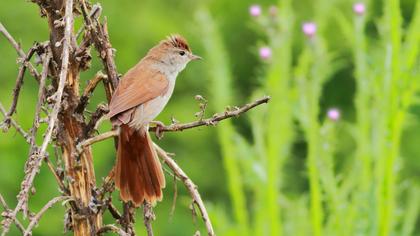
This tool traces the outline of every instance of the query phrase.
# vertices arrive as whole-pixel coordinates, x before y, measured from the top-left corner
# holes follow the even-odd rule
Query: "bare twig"
[[[126,232],[130,235],[134,236],[135,234],[134,226],[135,220],[135,208],[131,202],[123,202],[123,213],[120,222],[121,225],[125,231]]]
[[[4,121],[5,125],[10,125],[10,119],[11,117],[16,111],[18,100],[21,88],[22,88],[25,72],[29,61],[35,52],[37,47],[40,45],[36,44],[32,47],[31,47],[28,53],[25,58],[24,58],[20,67],[13,91],[13,95],[12,96],[13,98],[11,106],[8,112]]]
[[[108,80],[104,80],[106,91],[107,89],[107,96],[109,100],[113,90],[117,87],[118,83],[118,75],[115,63],[113,58],[114,54],[109,38],[106,26],[106,22],[104,22],[104,26],[102,27],[98,20],[94,18],[92,23],[92,18],[88,14],[88,10],[86,5],[85,0],[81,0],[82,5],[81,9],[85,22],[86,26],[89,31],[96,48],[99,53],[108,76]]]
[[[31,130],[31,149],[34,149],[36,138],[37,131],[39,127],[40,123],[40,115],[42,106],[45,100],[45,93],[46,79],[48,75],[48,68],[51,58],[52,58],[51,51],[48,49],[46,54],[44,58],[39,87],[38,94],[38,100],[36,105],[34,119],[33,124]]]
[[[64,20],[65,22],[64,38],[62,56],[62,62],[60,74],[59,78],[59,82],[57,90],[54,96],[55,102],[53,109],[50,115],[47,131],[45,132],[45,136],[38,155],[36,155],[33,163],[29,163],[30,169],[25,177],[24,181],[22,183],[22,188],[18,196],[19,200],[17,205],[12,214],[15,218],[18,211],[22,209],[27,204],[28,194],[31,187],[33,183],[35,177],[39,170],[42,160],[45,156],[47,148],[51,140],[53,130],[56,124],[58,114],[60,110],[62,98],[66,80],[68,75],[68,69],[71,38],[72,27],[73,25],[73,20],[72,16],[73,12],[73,0],[67,0],[66,3]],[[10,225],[4,225],[4,230],[2,235],[6,235],[9,230]]]
[[[10,218],[9,217],[10,208],[8,206],[3,196],[0,193],[0,203],[2,204],[4,211],[2,214],[6,221],[9,220],[13,220],[18,229],[20,230],[22,234],[24,233],[25,229],[21,223],[16,217]]]
[[[111,225],[106,225],[101,228],[97,231],[96,235],[101,235],[107,232],[112,232],[116,233],[120,236],[130,236],[130,235],[120,228],[117,227],[117,226],[110,224]]]
[[[104,79],[106,79],[106,75],[105,75],[101,72],[97,72],[94,78],[90,80],[84,91],[82,97],[81,95],[79,103],[75,111],[77,113],[82,113],[85,109],[88,104],[89,99],[92,93],[96,87],[98,83]]]
[[[7,39],[12,45],[14,47],[18,54],[21,58],[27,58],[26,54],[24,52],[21,47],[16,41],[10,34],[6,29],[2,23],[0,21],[0,31]],[[36,69],[32,64],[28,62],[29,68],[29,70],[32,76],[33,76],[39,81],[40,76]]]
[[[102,8],[100,4],[94,4],[89,14],[89,19],[91,18],[98,19],[100,17],[102,10]],[[85,28],[85,24],[84,26],[83,24],[79,30],[76,35],[76,38],[77,40]]]
[[[266,96],[262,98],[238,108],[234,108],[223,113],[218,113],[214,115],[210,118],[205,119],[201,119],[193,122],[180,124],[172,124],[168,126],[158,126],[159,133],[168,132],[182,131],[186,129],[189,129],[201,126],[208,126],[212,125],[212,126],[216,125],[220,121],[233,117],[236,117],[259,105],[266,103],[270,100],[270,96]],[[152,126],[149,130],[155,132],[157,128]]]
[[[153,236],[152,221],[155,220],[155,216],[153,211],[151,203],[145,202],[144,201],[143,208],[144,224],[146,228],[148,236]]]
[[[170,214],[171,220],[173,216],[175,211],[177,199],[178,193],[177,181],[177,177],[174,173],[173,176],[173,182],[174,180],[173,185],[174,191],[173,200],[171,208]]]
[[[207,232],[209,236],[214,236],[215,234],[209,217],[207,211],[195,184],[192,181],[185,173],[176,163],[172,158],[167,155],[166,151],[159,147],[158,145],[154,144],[156,150],[158,154],[169,167],[169,168],[173,170],[176,176],[180,178],[180,179],[184,184],[188,190],[194,202],[198,207],[201,214],[203,220],[206,226]]]
[[[77,147],[78,152],[80,153],[84,150],[82,149],[85,148],[97,142],[98,142],[114,137],[118,136],[119,132],[119,130],[113,130],[106,132],[96,136],[89,139],[87,139],[78,144]]]
[[[249,103],[243,106],[233,110],[224,112],[223,114],[216,114],[211,118],[199,120],[194,122],[179,124],[174,124],[167,126],[160,126],[159,128],[160,132],[169,132],[180,131],[197,127],[202,126],[214,125],[221,121],[232,117],[236,117],[259,105],[269,102],[270,97],[266,96],[251,103]],[[107,132],[85,140],[78,144],[78,148],[79,152],[82,148],[92,145],[94,143],[105,140],[109,138],[118,136],[118,130],[113,130]],[[156,131],[156,127],[152,127],[148,130],[153,132]]]
[[[10,120],[10,124],[15,128],[17,132],[21,134],[26,141],[27,142],[30,144],[31,140],[31,138],[29,134],[25,131],[24,130],[15,120],[11,119]],[[7,115],[7,113],[4,107],[0,101],[0,111],[3,115],[5,118]],[[0,129],[3,128],[1,124],[0,125]]]
[[[111,214],[114,218],[114,219],[119,220],[121,219],[121,215],[118,210],[112,203],[111,201],[108,205],[108,209]]]
[[[30,223],[26,229],[24,233],[24,236],[28,236],[32,235],[32,229],[36,226],[43,215],[44,213],[54,205],[59,202],[66,200],[70,198],[69,196],[59,196],[52,199],[45,205],[41,209],[31,220]]]

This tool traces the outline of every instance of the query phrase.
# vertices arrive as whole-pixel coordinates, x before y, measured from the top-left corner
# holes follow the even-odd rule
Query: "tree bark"
[[[102,224],[102,215],[94,213],[91,205],[93,189],[96,185],[93,163],[93,159],[90,147],[84,148],[82,154],[77,153],[76,146],[83,134],[85,119],[83,115],[76,115],[75,110],[79,101],[79,76],[81,68],[74,57],[74,51],[77,46],[73,26],[73,6],[68,6],[69,4],[73,5],[73,0],[55,0],[50,2],[45,1],[43,6],[46,10],[48,19],[50,34],[50,45],[52,45],[53,59],[56,65],[61,65],[62,61],[63,49],[64,43],[69,43],[70,47],[68,70],[66,85],[63,98],[63,105],[58,117],[57,134],[57,142],[61,148],[65,170],[68,181],[70,195],[74,198],[77,208],[71,210],[72,227],[75,236],[95,235],[97,230],[101,228]],[[65,36],[64,25],[70,22],[71,26],[70,42],[65,42]],[[71,8],[71,16],[66,23],[67,8]],[[61,72],[53,69],[51,71],[57,75]]]

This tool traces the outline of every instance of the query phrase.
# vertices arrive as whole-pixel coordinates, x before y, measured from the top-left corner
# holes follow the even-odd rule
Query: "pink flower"
[[[359,3],[355,3],[353,6],[353,10],[355,14],[356,13],[358,15],[363,15],[365,12],[365,4],[360,2]]]
[[[309,37],[313,37],[316,33],[317,29],[317,25],[313,22],[307,22],[302,25],[302,30],[305,35]]]
[[[259,50],[259,55],[261,59],[266,60],[270,59],[272,55],[272,52],[271,48],[267,47],[261,47]]]
[[[260,5],[254,4],[255,5],[251,5],[249,9],[249,12],[251,16],[256,17],[260,16],[262,11]]]
[[[278,8],[275,6],[273,5],[269,7],[269,14],[272,16],[276,16],[278,12]]]
[[[327,116],[330,120],[334,121],[338,121],[339,120],[341,115],[339,110],[336,108],[330,108],[327,112]]]

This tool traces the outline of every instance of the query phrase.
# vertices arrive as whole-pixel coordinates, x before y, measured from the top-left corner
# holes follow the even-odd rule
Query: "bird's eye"
[[[185,55],[185,51],[181,51],[180,50],[179,55],[184,56]]]

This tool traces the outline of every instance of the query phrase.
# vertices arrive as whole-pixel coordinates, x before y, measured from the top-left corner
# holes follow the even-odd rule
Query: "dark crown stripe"
[[[190,48],[187,42],[182,36],[178,35],[172,35],[168,37],[167,42],[169,42],[173,46],[191,52]]]

